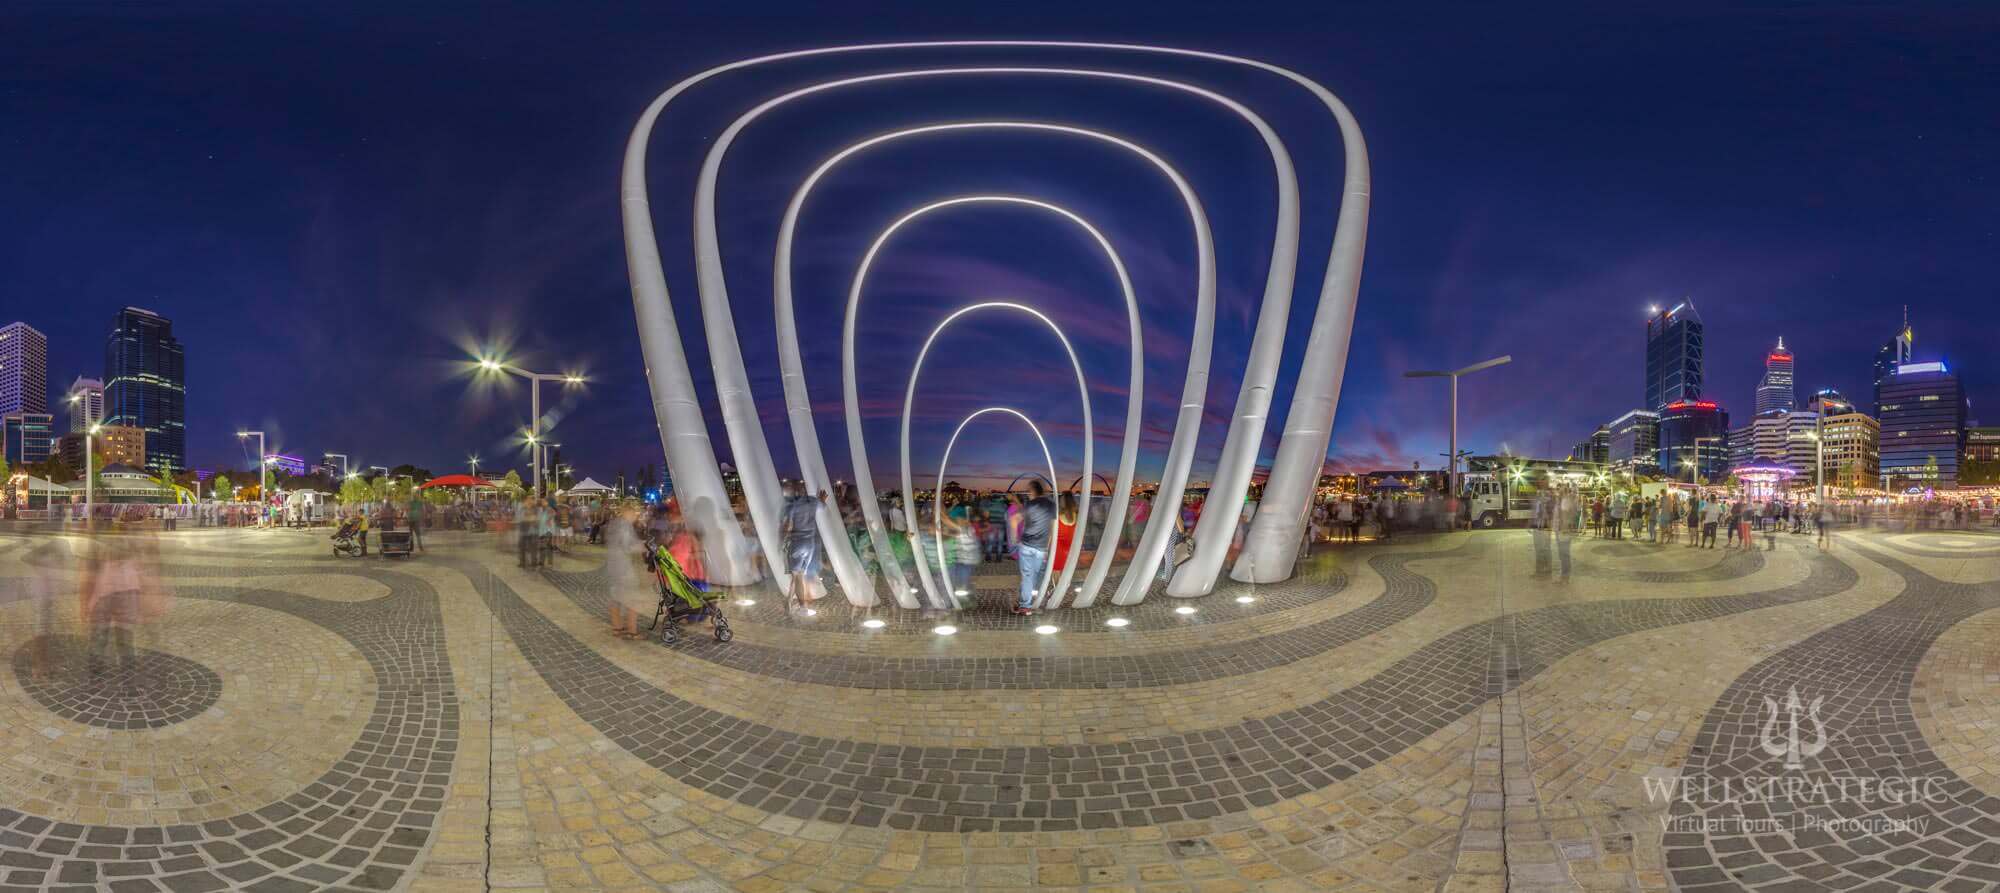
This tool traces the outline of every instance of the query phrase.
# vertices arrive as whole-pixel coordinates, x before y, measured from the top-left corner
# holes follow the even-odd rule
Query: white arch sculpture
[[[629,139],[621,177],[621,198],[635,307],[669,468],[687,499],[726,502],[668,298],[647,196],[644,165],[652,127],[669,103],[693,86],[719,74],[779,61],[826,55],[909,49],[1038,47],[1160,54],[1242,65],[1282,76],[1312,92],[1332,112],[1342,136],[1346,164],[1340,213],[1310,339],[1269,487],[1278,500],[1266,499],[1252,527],[1252,547],[1283,555],[1283,561],[1251,561],[1250,566],[1281,578],[1290,572],[1312,482],[1323,459],[1344,368],[1364,246],[1369,183],[1365,144],[1350,111],[1328,90],[1296,72],[1253,59],[1181,48],[1080,41],[930,41],[846,45],[766,55],[714,67],[676,83],[647,106]],[[1282,306],[1273,306],[1268,289],[1211,497],[1226,506],[1240,501],[1247,488],[1282,346],[1289,287]],[[727,424],[733,413],[740,422],[730,428],[732,443],[743,439],[737,463],[756,462],[765,483],[775,483],[761,429],[751,433],[741,421],[749,390],[725,301],[713,307],[704,288],[704,318],[713,351],[719,341],[728,341],[715,361]],[[1180,595],[1206,594],[1219,574],[1227,537],[1200,534],[1218,529],[1226,512],[1210,512],[1199,525],[1197,555],[1177,574],[1169,593]],[[1296,206],[1289,227],[1282,225],[1273,242],[1274,275],[1279,255],[1296,255]],[[695,522],[715,543],[736,541],[734,526],[711,519]],[[720,278],[720,261],[713,251],[697,253],[699,266],[712,261],[714,278]],[[722,583],[740,571],[733,560],[716,574]],[[707,217],[712,230],[713,183],[709,183]],[[753,497],[753,515],[774,513]],[[1130,573],[1120,591],[1121,604],[1135,581]],[[1281,486],[1303,476],[1305,488]],[[760,533],[774,527],[758,518]]]
[[[1093,473],[1094,431],[1087,382],[1073,347],[1058,325],[1046,315],[1024,304],[1002,301],[986,301],[962,307],[942,320],[925,340],[911,371],[901,417],[900,464],[906,523],[910,530],[918,530],[910,456],[910,425],[915,391],[929,352],[939,335],[958,319],[972,313],[989,309],[1002,309],[1025,313],[1039,320],[1053,332],[1062,345],[1074,371],[1083,413],[1083,467],[1085,476]],[[1072,538],[1064,570],[1054,586],[1049,607],[1067,591],[1080,559],[1083,536],[1077,535]],[[924,562],[918,561],[919,575],[934,604],[943,604]],[[1087,517],[1090,494],[1086,490],[1079,501],[1079,518]],[[1054,545],[1052,529],[1051,554]]]
[[[980,409],[970,414],[958,424],[950,438],[940,460],[933,500],[933,539],[936,544],[938,562],[941,569],[945,564],[941,532],[941,519],[935,507],[941,504],[941,497],[952,451],[958,438],[967,425],[981,416],[992,413],[1007,413],[1018,418],[1027,425],[1041,446],[1052,483],[1055,475],[1053,460],[1046,440],[1039,428],[1028,416],[1013,408],[996,406]],[[1054,579],[1045,572],[1041,591],[1037,597],[1038,604],[1047,602],[1049,593],[1048,586]]]
[[[1144,158],[1171,180],[1187,209],[1194,233],[1197,258],[1196,307],[1184,385],[1157,498],[1168,503],[1179,503],[1190,472],[1205,400],[1212,353],[1215,286],[1214,246],[1208,219],[1196,193],[1177,169],[1147,148],[1101,131],[1049,123],[1013,121],[976,121],[922,126],[877,135],[844,148],[821,163],[796,189],[779,229],[774,270],[774,296],[781,374],[793,441],[809,492],[825,489],[829,480],[804,375],[796,322],[791,276],[793,245],[798,222],[810,194],[836,166],[863,151],[903,138],[973,130],[1016,130],[1070,135],[1103,141]],[[859,457],[853,434],[860,426],[854,382],[852,315],[860,293],[861,274],[850,294],[850,320],[843,337],[843,367],[848,387],[843,395],[851,453]],[[1127,573],[1150,580],[1164,557],[1168,542],[1162,517],[1150,519]],[[879,557],[889,548],[878,503],[861,500],[865,522]],[[913,591],[892,558],[881,562],[891,589],[904,607],[917,607]],[[1093,561],[1076,606],[1092,605],[1110,569],[1110,562]],[[837,576],[848,561],[859,578],[861,565],[844,538],[826,538]],[[1144,587],[1129,595],[1121,586],[1118,604],[1131,604],[1143,598]],[[849,599],[859,605],[874,604],[872,585],[862,603],[850,589]],[[1122,531],[1124,502],[1119,502],[1112,513]],[[872,483],[872,471],[857,466],[857,490],[864,475]],[[1131,478],[1126,476],[1116,490],[1129,495]],[[873,256],[873,248],[862,264],[864,272]],[[1120,468],[1134,463],[1126,456]]]
[[[851,454],[860,458],[867,455],[859,408],[856,368],[856,339],[858,311],[868,275],[885,244],[906,225],[934,211],[970,204],[1011,204],[1043,210],[1061,216],[1084,230],[1097,244],[1113,268],[1127,310],[1129,359],[1128,394],[1143,395],[1143,341],[1138,304],[1127,270],[1118,253],[1099,229],[1083,218],[1058,205],[1026,197],[998,195],[980,195],[948,199],[919,207],[898,218],[881,232],[868,248],[853,278],[843,328],[843,396]],[[1129,399],[1116,489],[1105,529],[1100,534],[1099,560],[1094,561],[1078,603],[1088,605],[1107,574],[1114,554],[1102,551],[1103,542],[1117,543],[1137,457],[1142,399]],[[864,492],[873,492],[873,476],[865,461],[856,461],[854,471],[857,488]],[[864,513],[869,510],[869,501],[863,500]]]
[[[778,554],[779,512],[778,482],[737,341],[721,262],[714,213],[716,185],[722,161],[737,136],[764,113],[799,98],[846,87],[880,82],[938,77],[1001,75],[1039,75],[1093,78],[1150,85],[1188,93],[1221,105],[1247,121],[1263,140],[1272,160],[1278,193],[1273,249],[1252,350],[1245,370],[1247,392],[1257,399],[1238,403],[1238,424],[1258,426],[1252,440],[1261,436],[1263,408],[1247,413],[1243,407],[1267,401],[1282,349],[1296,267],[1299,214],[1296,175],[1287,149],[1273,128],[1251,109],[1221,94],[1181,82],[1128,73],[1087,69],[1005,66],[920,69],[851,77],[810,85],[770,99],[745,112],[718,136],[708,153],[696,189],[695,236],[699,295],[725,428],[735,454],[746,503],[766,554]],[[873,478],[857,470],[857,488],[866,494]],[[1241,494],[1249,486],[1250,462],[1241,463]],[[1165,528],[1161,528],[1159,548],[1164,551]],[[1129,573],[1125,585],[1137,583]],[[1230,455],[1225,445],[1224,466]]]

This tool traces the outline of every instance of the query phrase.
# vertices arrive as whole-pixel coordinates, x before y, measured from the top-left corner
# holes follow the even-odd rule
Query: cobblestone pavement
[[[725,890],[1143,890],[1996,889],[2000,880],[2000,587],[2000,539],[1976,531],[1845,532],[1828,551],[1786,534],[1775,551],[1696,550],[1624,540],[1576,540],[1570,582],[1535,575],[1535,541],[1524,531],[1480,532],[1323,549],[1292,582],[1255,587],[1224,583],[1208,598],[1050,612],[1026,622],[989,606],[957,616],[823,604],[807,618],[765,587],[733,593],[734,643],[627,641],[609,634],[602,549],[578,545],[549,569],[524,571],[488,536],[445,533],[413,559],[334,559],[321,532],[201,530],[158,539],[171,608],[137,626],[124,652],[92,639],[73,604],[79,562],[141,541],[0,532],[0,890],[614,889]],[[1809,792],[1860,779],[1875,797],[1813,802]],[[978,589],[1005,589],[1005,567],[986,569]],[[1735,796],[1759,783],[1778,785],[1778,797]]]

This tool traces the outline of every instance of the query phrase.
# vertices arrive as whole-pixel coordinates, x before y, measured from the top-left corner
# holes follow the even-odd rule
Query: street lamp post
[[[471,476],[477,479],[477,468],[480,463],[479,457],[477,455],[469,457],[469,462],[471,470]]]
[[[542,381],[559,381],[569,385],[582,385],[585,380],[581,375],[570,373],[554,374],[530,372],[502,362],[490,359],[479,359],[479,366],[482,370],[515,375],[529,380],[531,393],[531,422],[528,441],[533,444],[539,441],[541,419],[539,386]],[[537,495],[541,495],[543,465],[539,452],[531,449],[531,458],[533,462],[532,477],[532,490]]]
[[[341,461],[341,479],[344,480],[349,476],[349,457],[345,454],[328,452],[324,454],[324,458],[330,459],[338,457]]]
[[[1450,418],[1449,465],[1447,473],[1447,495],[1450,500],[1459,498],[1460,483],[1458,469],[1458,445],[1457,398],[1459,377],[1489,368],[1505,364],[1511,361],[1511,355],[1504,355],[1455,370],[1431,370],[1409,371],[1404,373],[1406,378],[1445,377],[1450,379]]]
[[[85,443],[85,463],[84,475],[86,484],[85,527],[89,530],[94,509],[94,438],[101,430],[101,425],[92,422],[86,430]]]
[[[259,492],[260,516],[263,511],[262,506],[268,506],[269,502],[268,481],[268,467],[264,457],[266,452],[265,431],[239,431],[237,435],[241,440],[255,435],[259,445],[257,450],[258,464],[260,476]]]
[[[1710,437],[1695,437],[1692,441],[1692,457],[1698,469],[1701,457],[1701,444],[1705,442],[1720,442],[1724,438],[1717,436]]]

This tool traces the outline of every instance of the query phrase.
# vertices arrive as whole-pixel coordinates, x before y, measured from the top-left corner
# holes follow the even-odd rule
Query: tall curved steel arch
[[[906,70],[850,77],[809,85],[762,102],[739,116],[713,141],[696,184],[694,227],[699,298],[725,430],[732,445],[747,505],[766,554],[779,554],[779,486],[735,331],[721,259],[715,216],[715,199],[721,165],[738,134],[770,110],[806,96],[857,85],[941,77],[1008,75],[1093,78],[1155,86],[1186,93],[1221,105],[1245,120],[1261,136],[1272,158],[1278,194],[1277,219],[1267,280],[1245,375],[1245,393],[1251,397],[1247,407],[1240,399],[1233,427],[1255,423],[1257,436],[1251,437],[1251,456],[1233,464],[1227,445],[1222,462],[1225,469],[1241,468],[1242,488],[1247,489],[1254,449],[1282,350],[1296,268],[1299,220],[1297,181],[1290,155],[1274,129],[1252,110],[1227,96],[1183,82],[1124,72],[1065,67],[981,66]]]
[[[1197,256],[1196,301],[1184,383],[1159,489],[1160,498],[1178,503],[1188,481],[1205,403],[1212,355],[1216,278],[1213,237],[1205,210],[1191,185],[1173,165],[1143,146],[1101,131],[1053,123],[1014,121],[977,121],[927,125],[883,133],[850,145],[824,160],[796,189],[779,228],[774,269],[774,297],[781,375],[792,437],[802,471],[810,488],[824,488],[829,479],[812,409],[798,337],[791,273],[793,248],[798,223],[810,194],[838,165],[865,151],[899,139],[972,130],[1016,130],[1074,136],[1106,142],[1147,160],[1173,183],[1189,214]],[[1153,578],[1168,546],[1167,530],[1157,516],[1149,520],[1127,573]],[[887,534],[878,503],[862,500],[864,519],[878,556],[887,554]],[[892,559],[881,561],[891,589],[905,607],[915,607],[913,591]],[[1079,605],[1091,605],[1110,567],[1092,564]],[[845,541],[828,540],[837,576],[843,563],[850,560],[858,573],[859,562]],[[850,329],[843,348],[843,367],[848,381],[853,381],[853,342]],[[850,433],[859,427],[858,416],[851,413],[845,418]],[[851,390],[844,391],[845,406],[852,407],[858,398]],[[1133,600],[1144,597],[1143,587]]]
[[[906,520],[910,530],[918,530],[910,456],[911,417],[915,393],[926,359],[938,336],[960,318],[984,310],[998,309],[1024,313],[1037,319],[1050,329],[1062,345],[1073,368],[1083,412],[1083,469],[1086,476],[1094,471],[1094,432],[1087,382],[1077,355],[1062,329],[1049,317],[1027,305],[1004,301],[986,301],[963,307],[949,315],[937,325],[926,339],[912,367],[902,412],[899,456]],[[1072,536],[1064,570],[1043,604],[1052,608],[1068,590],[1080,559],[1083,536]],[[925,564],[918,561],[919,575],[934,600],[940,599]],[[1086,491],[1079,503],[1080,516],[1087,516],[1090,495]]]
[[[842,333],[843,397],[851,454],[856,457],[854,472],[857,486],[865,492],[873,488],[872,471],[867,467],[865,438],[861,423],[856,366],[856,339],[858,311],[869,273],[884,246],[901,228],[933,212],[973,204],[1010,204],[1042,210],[1060,216],[1084,230],[1099,247],[1113,268],[1127,310],[1129,359],[1128,394],[1143,395],[1144,350],[1138,301],[1122,258],[1099,229],[1080,216],[1058,205],[1021,196],[982,195],[952,198],[925,205],[904,214],[885,228],[869,246],[853,278]],[[1137,457],[1143,399],[1128,399],[1118,475],[1123,493],[1114,494],[1113,512],[1123,512],[1129,501],[1129,492]],[[1099,550],[1099,560],[1094,560],[1078,603],[1090,605],[1107,574],[1116,553]],[[1114,528],[1108,524],[1104,535],[1114,543],[1123,523]]]
[[[1062,48],[1176,56],[1240,65],[1279,75],[1307,89],[1327,107],[1339,125],[1346,161],[1341,208],[1315,320],[1270,486],[1316,471],[1324,455],[1344,368],[1363,252],[1370,185],[1365,144],[1352,114],[1328,89],[1296,72],[1258,60],[1200,50],[1107,42],[975,40],[890,42],[837,46],[770,54],[716,66],[682,80],[658,96],[641,115],[629,140],[621,174],[621,202],[635,306],[664,446],[678,485],[695,499],[724,499],[712,449],[687,372],[686,356],[670,306],[650,214],[644,167],[651,131],[666,107],[690,88],[717,75],[784,60],[879,51],[954,48]],[[1248,471],[1264,421],[1256,403],[1269,401],[1268,385],[1260,397],[1253,381],[1246,378],[1218,470],[1222,491],[1210,494],[1227,502],[1239,501],[1248,484]],[[1282,564],[1289,572],[1304,512],[1280,512],[1268,499],[1251,532],[1257,544],[1288,554]],[[1220,569],[1222,547],[1212,535],[1176,579],[1175,591],[1207,591]],[[1126,604],[1135,582],[1129,574],[1116,600]],[[732,525],[719,524],[713,532],[718,541],[736,533]],[[1287,504],[1306,500],[1306,492],[1278,494]],[[667,374],[652,376],[655,366]]]
[[[951,455],[957,440],[967,425],[983,415],[994,413],[1010,414],[1018,418],[1030,428],[1040,445],[1048,468],[1048,479],[1053,482],[1056,474],[1051,453],[1046,440],[1038,426],[1025,414],[1013,408],[995,406],[980,409],[970,414],[958,424],[947,443],[941,458],[937,475],[937,485],[933,499],[934,505],[940,501],[944,486]],[[941,533],[941,521],[934,507],[933,539],[937,543],[938,563],[941,568],[945,565]],[[1047,600],[1049,576],[1045,574],[1042,589],[1037,599],[1038,603]]]

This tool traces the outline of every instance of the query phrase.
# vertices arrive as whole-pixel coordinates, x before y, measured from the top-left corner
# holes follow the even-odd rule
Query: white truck
[[[1468,471],[1462,477],[1470,522],[1477,528],[1488,529],[1507,524],[1528,524],[1532,522],[1537,488],[1562,483],[1572,484],[1588,495],[1606,490],[1611,482],[1611,475],[1619,473],[1600,463],[1502,457],[1472,457],[1467,462]]]
[[[311,490],[298,490],[285,495],[284,520],[287,526],[300,527],[307,527],[319,525],[327,520],[327,494]]]

